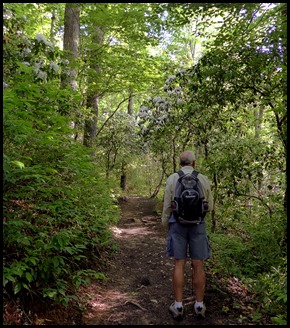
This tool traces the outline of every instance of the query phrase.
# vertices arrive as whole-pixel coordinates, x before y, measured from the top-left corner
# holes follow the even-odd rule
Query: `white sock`
[[[175,306],[176,310],[178,308],[184,307],[183,306],[182,302],[179,302],[175,301]]]
[[[203,301],[201,302],[197,302],[196,300],[195,304],[195,308],[201,307],[202,309],[203,305]]]

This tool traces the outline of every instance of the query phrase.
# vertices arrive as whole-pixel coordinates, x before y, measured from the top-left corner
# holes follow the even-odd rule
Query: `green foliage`
[[[139,153],[138,137],[136,133],[136,123],[133,116],[122,112],[118,112],[110,118],[108,113],[104,113],[100,119],[100,122],[103,126],[102,133],[99,129],[99,134],[97,137],[97,143],[99,163],[101,163],[106,169],[106,173],[109,177],[110,172],[118,172],[119,175],[122,174],[122,169],[125,169],[133,157],[133,154]]]
[[[287,259],[283,258],[278,260],[281,264],[276,267],[273,266],[269,271],[259,274],[256,280],[249,279],[245,280],[248,284],[257,295],[262,308],[264,313],[267,313],[271,318],[273,324],[282,325],[287,325]]]
[[[7,4],[3,5],[3,154],[3,238],[3,284],[6,290],[21,296],[27,292],[53,299],[66,305],[73,298],[74,289],[94,279],[104,279],[101,269],[104,254],[114,251],[109,226],[117,221],[120,211],[115,204],[120,175],[127,173],[127,191],[131,194],[150,196],[160,189],[159,199],[164,189],[164,178],[177,169],[179,152],[186,148],[193,149],[197,155],[196,168],[211,178],[215,201],[215,223],[208,218],[208,229],[216,229],[210,235],[213,252],[213,272],[238,276],[245,280],[259,296],[264,312],[270,315],[274,324],[286,324],[286,266],[281,259],[286,256],[287,227],[283,203],[286,193],[287,61],[287,15],[286,4],[197,4],[193,3],[161,4],[79,4],[82,9],[79,57],[73,64],[78,72],[79,92],[61,87],[60,78],[69,74],[72,64],[64,60],[64,54],[51,39],[62,41],[64,4]],[[76,123],[80,138],[85,120],[95,117],[85,100],[92,95],[99,97],[95,164],[91,159],[91,152],[74,139],[76,130],[69,127],[72,121]],[[115,110],[120,99],[128,98],[129,93],[142,103],[138,117],[127,115],[125,107]],[[55,10],[56,24],[51,32],[51,14]],[[258,323],[262,313],[258,311],[253,314],[253,321]],[[196,44],[204,44],[201,52],[194,54]],[[104,40],[97,39],[102,34]]]
[[[248,261],[251,257],[251,247],[245,243],[244,244],[241,237],[228,234],[214,234],[209,236],[213,255],[212,260],[214,264],[213,268],[213,272],[217,273],[224,272],[225,276],[232,274],[239,277],[246,271],[250,268],[244,268],[243,265],[247,265]]]
[[[269,315],[274,324],[285,324],[287,321],[286,311],[287,301],[286,286],[287,272],[287,266],[285,260],[285,248],[281,243],[284,239],[285,228],[284,213],[277,211],[270,219],[261,203],[253,200],[251,208],[247,207],[248,202],[240,202],[240,206],[236,207],[234,202],[225,198],[223,205],[216,204],[217,209],[216,216],[217,224],[215,233],[209,233],[212,251],[212,257],[209,261],[212,273],[224,276],[233,276],[237,277],[244,282],[251,291],[256,294],[261,305],[257,311],[253,314],[253,321],[258,322],[261,318],[261,314]],[[211,231],[211,223],[208,219],[208,231]]]
[[[103,268],[101,254],[113,249],[110,226],[118,220],[119,211],[109,185],[91,159],[89,150],[74,140],[69,125],[71,118],[62,114],[69,112],[63,106],[75,107],[79,99],[78,94],[64,89],[60,89],[55,75],[47,74],[47,79],[35,78],[35,69],[18,62],[15,76],[10,76],[10,86],[4,90],[4,108],[3,171],[4,175],[3,188],[4,193],[3,206],[3,286],[9,292],[23,296],[27,293],[48,297],[65,305],[74,298],[74,290],[83,283],[87,283],[92,279],[104,279],[104,275],[97,271]],[[49,59],[49,55],[43,51],[42,55],[45,71],[45,62]],[[41,56],[34,48],[34,56]]]
[[[134,156],[131,162],[128,166],[127,187],[127,194],[132,195],[147,197],[155,196],[156,190],[159,190],[160,186],[159,185],[162,180],[162,176],[160,170],[160,165],[158,161],[153,159],[151,155],[144,153],[140,163],[140,156]]]
[[[5,189],[4,214],[4,286],[11,283],[16,294],[24,287],[33,293],[39,293],[45,296],[55,295],[54,299],[59,300],[60,294],[66,297],[69,289],[73,270],[80,277],[78,270],[82,269],[83,275],[95,277],[95,272],[86,270],[95,260],[95,267],[103,267],[98,258],[101,252],[110,247],[111,239],[111,233],[108,227],[115,222],[118,217],[118,208],[114,205],[114,201],[106,184],[91,163],[89,157],[81,146],[75,145],[67,146],[65,155],[61,161],[57,159],[55,163],[51,162],[52,169],[48,169],[43,165],[20,168],[11,166],[6,156],[5,167],[5,175],[9,176],[9,189]],[[55,290],[53,294],[46,292],[48,286]],[[73,282],[79,285],[82,280],[73,278]]]

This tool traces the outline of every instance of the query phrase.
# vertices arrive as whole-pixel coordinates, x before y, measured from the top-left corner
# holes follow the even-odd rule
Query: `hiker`
[[[175,189],[179,177],[178,173],[174,173],[167,178],[161,221],[163,225],[168,226],[168,234],[166,252],[167,256],[174,258],[173,279],[173,289],[175,300],[169,307],[169,311],[173,316],[173,318],[178,320],[182,319],[184,312],[184,307],[182,302],[183,296],[185,263],[187,258],[191,258],[192,274],[192,285],[194,289],[196,298],[194,306],[195,312],[199,318],[205,318],[205,314],[206,308],[203,302],[204,298],[206,279],[204,268],[204,261],[210,257],[210,247],[206,232],[206,225],[204,219],[198,224],[183,224],[177,221],[172,209],[172,203],[174,199]],[[189,174],[194,171],[195,163],[195,154],[191,151],[183,151],[179,157],[181,169],[185,174]],[[197,177],[201,184],[205,200],[208,206],[207,212],[212,211],[213,207],[213,200],[210,186],[210,182],[207,177],[199,173]]]

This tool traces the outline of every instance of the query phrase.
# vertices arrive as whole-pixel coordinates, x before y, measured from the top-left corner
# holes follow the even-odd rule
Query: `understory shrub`
[[[100,166],[92,161],[91,150],[74,140],[70,126],[71,118],[58,113],[58,99],[62,99],[62,91],[67,95],[67,90],[58,90],[59,94],[54,94],[58,84],[51,80],[42,84],[34,81],[29,71],[25,70],[4,93],[3,185],[3,284],[5,293],[13,293],[23,297],[29,294],[50,298],[66,305],[74,296],[75,289],[92,278],[101,279],[105,278],[102,272],[104,255],[114,252],[115,248],[109,227],[119,219],[119,211],[115,197],[107,180],[102,176]],[[74,102],[75,107],[79,99],[77,95]]]

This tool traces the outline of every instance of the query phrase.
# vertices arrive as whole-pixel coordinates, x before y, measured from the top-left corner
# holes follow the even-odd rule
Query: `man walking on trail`
[[[199,318],[205,318],[205,314],[206,308],[203,302],[205,290],[206,280],[204,268],[204,261],[210,257],[210,247],[206,232],[205,219],[198,224],[184,224],[177,222],[176,218],[173,214],[172,205],[174,198],[176,184],[179,177],[178,173],[174,173],[167,178],[162,215],[162,225],[168,225],[167,256],[174,258],[173,281],[173,289],[175,300],[170,306],[169,310],[174,319],[181,320],[184,313],[184,307],[182,302],[183,296],[185,263],[188,256],[188,252],[191,260],[192,270],[192,283],[194,288],[196,300],[194,306],[195,312]],[[180,166],[184,174],[190,174],[194,171],[195,163],[195,154],[191,151],[185,151],[180,154]],[[207,177],[199,173],[197,177],[201,184],[205,200],[208,202],[208,211],[212,211],[213,207],[213,200],[209,181]]]

